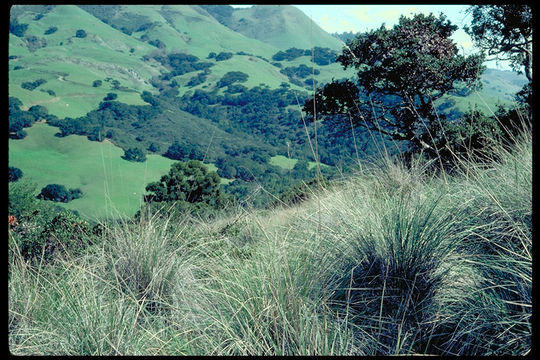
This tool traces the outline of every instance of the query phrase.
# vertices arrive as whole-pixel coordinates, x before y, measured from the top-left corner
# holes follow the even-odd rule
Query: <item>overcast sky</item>
[[[455,31],[452,37],[460,49],[462,54],[468,55],[477,51],[474,47],[470,38],[463,30],[464,25],[470,25],[471,16],[464,12],[470,5],[429,5],[423,4],[401,5],[324,5],[293,5],[302,11],[323,29],[329,33],[355,32],[363,32],[378,28],[384,23],[387,28],[390,28],[398,22],[401,15],[410,16],[416,13],[423,13],[427,14],[432,13],[438,16],[441,12],[446,15],[452,24],[457,25],[459,29]],[[506,70],[510,69],[506,65],[502,64],[498,65],[491,61],[487,66]],[[231,5],[234,7],[249,7],[253,5]]]

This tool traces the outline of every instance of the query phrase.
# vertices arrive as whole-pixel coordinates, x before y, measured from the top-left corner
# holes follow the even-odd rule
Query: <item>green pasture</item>
[[[20,168],[26,176],[38,185],[38,190],[50,183],[58,183],[70,188],[80,188],[83,192],[83,197],[61,206],[76,210],[82,215],[89,218],[117,217],[119,214],[132,216],[140,205],[145,186],[152,181],[157,181],[163,174],[167,173],[173,161],[158,155],[148,155],[145,163],[130,162],[122,159],[123,150],[108,142],[101,143],[89,141],[83,136],[73,135],[63,138],[55,137],[56,128],[41,123],[27,129],[28,136],[21,140],[9,140],[9,165]]]
[[[130,162],[122,159],[123,150],[108,142],[101,143],[89,141],[83,136],[73,135],[63,138],[54,137],[58,129],[41,123],[27,129],[28,136],[21,140],[9,140],[9,164],[21,169],[26,176],[38,185],[38,190],[50,183],[58,183],[70,188],[80,188],[83,192],[83,197],[61,206],[78,211],[84,217],[95,218],[116,217],[120,214],[125,215],[133,215],[139,208],[145,186],[152,181],[156,181],[169,170],[172,160],[156,155],[148,155],[145,163]]]
[[[28,32],[47,42],[45,46],[29,51],[25,42],[11,34],[9,38],[9,55],[18,57],[9,61],[9,95],[19,98],[25,106],[43,105],[53,114],[61,118],[82,116],[96,108],[109,91],[118,94],[118,100],[128,104],[145,104],[140,98],[140,93],[144,90],[152,91],[152,86],[145,80],[159,72],[156,64],[147,64],[141,61],[140,57],[153,49],[151,45],[139,41],[118,31],[90,16],[84,11],[75,6],[58,6],[38,21],[27,20],[29,25]],[[21,83],[34,80],[45,79],[46,83],[31,91],[22,88]],[[119,81],[127,90],[114,90],[110,81],[106,82],[107,77]],[[87,33],[87,38],[78,38],[74,36],[77,29],[84,29]],[[43,35],[44,31],[55,25],[59,29],[51,35]],[[103,83],[101,87],[93,87],[92,82],[100,79]],[[46,93],[51,89],[55,94]]]
[[[83,192],[83,197],[61,205],[66,208],[76,210],[83,216],[90,218],[116,218],[120,215],[132,216],[139,208],[145,187],[149,182],[158,181],[160,177],[168,172],[173,161],[160,155],[147,155],[147,161],[143,163],[131,162],[122,159],[123,150],[109,142],[98,142],[90,141],[84,136],[72,135],[62,138],[56,137],[57,128],[40,122],[25,130],[28,135],[22,140],[9,140],[9,165],[20,168],[25,176],[37,184],[38,190],[48,184],[55,183],[64,185],[68,188],[80,188]],[[218,170],[214,164],[206,164],[211,172]],[[233,180],[222,179],[222,183],[227,183]]]

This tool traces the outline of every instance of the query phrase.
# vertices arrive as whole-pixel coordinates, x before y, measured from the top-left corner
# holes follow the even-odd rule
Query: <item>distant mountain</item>
[[[211,14],[219,21],[231,29],[251,38],[257,39],[281,49],[287,49],[293,47],[304,49],[309,49],[316,46],[329,48],[335,50],[341,50],[342,46],[341,42],[323,30],[299,9],[290,5],[259,5],[248,8],[240,8],[236,9],[219,5],[212,5],[208,6],[200,6]]]

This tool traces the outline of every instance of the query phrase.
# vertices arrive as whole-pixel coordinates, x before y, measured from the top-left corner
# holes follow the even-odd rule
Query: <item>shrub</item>
[[[32,82],[23,82],[21,85],[22,88],[31,91],[43,84],[47,82],[47,81],[41,78],[42,79],[38,79]]]
[[[89,224],[70,210],[60,212],[50,220],[41,219],[42,222],[34,223],[35,229],[34,233],[25,233],[23,229],[17,229],[15,239],[20,253],[24,259],[32,261],[49,262],[53,260],[62,254],[71,256],[79,254],[89,245],[97,241]]]
[[[108,93],[106,97],[104,97],[103,101],[112,101],[116,99],[117,99],[118,95],[115,93]]]
[[[126,150],[122,158],[129,161],[139,162],[143,162],[146,161],[146,156],[144,152],[139,148],[130,148]]]
[[[45,29],[44,35],[49,35],[54,33],[59,29],[55,26],[51,26],[53,27],[49,27],[46,31]]]
[[[75,36],[78,38],[86,38],[87,36],[87,34],[85,30],[81,29],[79,29],[78,31],[77,29]]]
[[[230,52],[220,52],[215,58],[216,61],[224,61],[229,59],[233,57],[233,54]]]
[[[45,186],[37,196],[37,198],[44,200],[48,200],[56,202],[62,202],[66,203],[70,201],[81,197],[83,192],[79,189],[73,189],[67,190],[64,185],[56,184],[50,184]]]
[[[232,72],[228,72],[217,82],[216,87],[220,88],[231,85],[235,82],[246,82],[248,78],[248,74],[238,71],[230,71]]]
[[[23,175],[23,171],[18,168],[9,166],[9,182],[13,182],[18,181]]]
[[[10,33],[18,37],[23,37],[28,27],[28,24],[20,24],[16,18],[12,18],[14,20],[10,21],[9,28]]]
[[[160,151],[161,149],[159,145],[159,144],[153,142],[149,145],[148,150],[149,151],[156,153]]]
[[[102,81],[100,80],[95,80],[94,82],[93,80],[92,86],[95,87],[100,87],[102,85]]]

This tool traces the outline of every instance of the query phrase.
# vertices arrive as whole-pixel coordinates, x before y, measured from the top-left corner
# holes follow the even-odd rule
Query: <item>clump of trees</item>
[[[276,61],[285,61],[283,60],[291,61],[299,57],[304,56],[308,56],[312,57],[311,61],[321,66],[329,65],[335,61],[337,54],[336,52],[328,48],[314,47],[313,51],[310,49],[299,49],[294,47],[288,49],[284,51],[279,51],[271,57]]]
[[[303,79],[309,76],[315,75],[319,75],[320,71],[317,69],[313,69],[309,67],[304,64],[302,64],[296,67],[288,67],[284,68],[279,72],[287,76],[292,81],[295,77]]]
[[[59,29],[55,26],[52,26],[50,27],[46,30],[44,31],[44,35],[49,35],[54,33]]]
[[[44,79],[41,78],[31,82],[23,82],[21,85],[22,88],[31,91],[43,84],[47,82],[45,79]]]
[[[225,74],[216,84],[217,87],[220,88],[231,85],[232,84],[236,82],[245,82],[249,79],[247,74],[240,71],[230,71]]]
[[[18,37],[23,37],[28,27],[28,25],[29,24],[19,23],[17,19],[13,17],[10,21],[9,26],[9,32]]]
[[[204,153],[200,150],[198,146],[193,144],[182,144],[175,140],[173,144],[171,144],[167,150],[162,156],[169,158],[173,160],[188,160],[186,159],[194,160],[198,160],[202,161],[204,157]]]
[[[38,199],[54,201],[55,202],[62,202],[66,203],[78,198],[82,197],[82,191],[79,189],[67,189],[64,185],[56,184],[49,184],[45,186],[37,196]]]
[[[87,36],[87,34],[85,30],[83,29],[78,29],[76,32],[75,37],[80,38],[86,38]]]
[[[138,162],[142,162],[146,161],[146,155],[140,148],[136,147],[134,148],[130,148],[126,150],[125,150],[124,154],[122,158],[129,161]]]
[[[201,161],[191,160],[186,162],[176,162],[172,164],[169,173],[161,177],[160,181],[150,183],[145,187],[149,194],[144,196],[144,199],[147,204],[161,205],[168,204],[179,210],[209,209],[216,209],[223,208],[231,198],[223,194],[220,185],[220,178],[215,171],[208,171],[206,167]]]
[[[157,53],[150,56],[146,55],[142,58],[145,60],[152,58],[159,62],[168,69],[171,71],[160,76],[161,81],[168,81],[172,78],[190,72],[198,71],[207,69],[213,66],[214,64],[210,62],[203,62],[197,57],[193,55],[181,53],[172,53],[165,55],[162,53]]]
[[[31,107],[26,111],[21,110],[22,103],[17,97],[9,97],[9,139],[23,139],[26,135],[24,129],[33,125],[37,120],[44,119],[47,121],[53,121],[57,120],[56,116],[49,114],[46,108],[40,105],[35,105]]]
[[[233,57],[233,54],[230,52],[221,52],[215,56],[215,60],[218,61],[224,61],[229,59]]]
[[[118,95],[115,93],[106,93],[108,94],[104,97],[103,101],[113,101],[117,99]]]
[[[22,179],[23,173],[21,169],[15,167],[9,166],[9,178],[8,182],[13,182],[18,181],[21,177]]]

